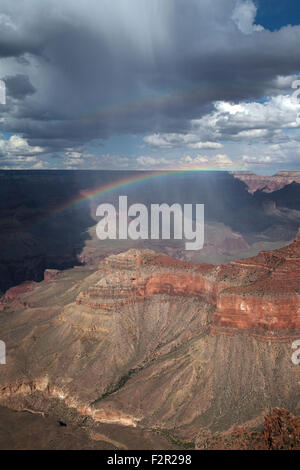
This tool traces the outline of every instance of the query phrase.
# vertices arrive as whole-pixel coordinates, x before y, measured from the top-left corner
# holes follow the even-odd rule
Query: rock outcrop
[[[103,303],[95,302],[96,296],[100,299],[111,297],[113,301],[107,302],[105,308],[110,309],[130,303],[142,302],[146,298],[153,295],[184,296],[195,296],[217,308],[212,318],[213,331],[217,331],[217,327],[237,328],[239,330],[248,330],[249,334],[260,334],[276,340],[283,339],[288,332],[292,335],[300,326],[300,237],[287,247],[273,252],[261,252],[257,257],[229,263],[229,265],[218,267],[203,264],[199,265],[175,260],[165,255],[158,255],[153,252],[140,253],[133,250],[126,253],[126,258],[122,255],[108,257],[103,263],[110,274],[114,269],[117,274],[111,274],[89,290],[80,294],[76,303],[104,307]],[[125,269],[127,274],[119,275]],[[119,304],[114,302],[118,296]],[[137,273],[132,277],[130,272]]]
[[[147,250],[133,250],[106,258],[97,268],[79,267],[51,276],[51,282],[41,282],[16,297],[8,296],[0,314],[1,339],[7,344],[7,365],[0,369],[0,404],[18,410],[26,408],[51,413],[58,409],[62,415],[61,420],[72,419],[73,415],[84,417],[98,423],[113,424],[171,434],[176,440],[196,443],[202,432],[228,432],[236,426],[248,429],[261,425],[270,408],[285,408],[296,414],[300,413],[299,388],[299,368],[291,361],[293,340],[300,338],[300,241],[299,237],[291,245],[273,252],[261,252],[257,257],[219,266],[181,261]]]
[[[233,431],[225,433],[217,433],[215,434],[204,432],[197,437],[196,448],[200,450],[281,450],[300,450],[300,418],[295,416],[283,409],[275,408],[273,413],[265,417],[264,427],[263,431],[252,431],[246,428],[237,428]]]
[[[50,282],[59,277],[61,271],[60,270],[52,269],[46,269],[44,272],[44,281],[46,282]]]
[[[277,191],[285,186],[294,182],[300,183],[300,171],[288,172],[277,172],[275,175],[269,176],[258,175],[254,173],[246,171],[240,171],[236,172],[231,172],[235,177],[246,183],[251,194],[259,190],[269,193]]]

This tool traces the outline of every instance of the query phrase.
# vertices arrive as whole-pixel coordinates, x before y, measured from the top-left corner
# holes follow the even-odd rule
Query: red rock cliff
[[[164,255],[157,255],[153,254],[147,258],[139,258],[136,275],[126,286],[127,292],[136,299],[157,294],[198,296],[216,307],[212,320],[213,332],[220,332],[225,328],[247,330],[255,335],[264,334],[268,332],[283,332],[289,337],[289,331],[300,328],[300,238],[297,238],[290,246],[271,252],[262,252],[256,257],[231,263],[225,266],[218,267],[207,265],[201,265],[175,260]],[[109,257],[107,262],[113,267],[113,259]],[[274,340],[279,337],[275,333]]]

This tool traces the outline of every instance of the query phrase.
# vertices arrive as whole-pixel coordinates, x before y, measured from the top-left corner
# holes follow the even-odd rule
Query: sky
[[[0,80],[5,84],[6,104],[0,104],[0,169],[137,169],[142,170],[203,169],[255,171],[266,175],[285,170],[300,170],[300,0],[28,0],[0,0]]]

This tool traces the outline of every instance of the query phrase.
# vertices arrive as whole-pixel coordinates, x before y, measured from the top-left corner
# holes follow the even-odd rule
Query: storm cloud
[[[69,162],[72,152],[82,157],[75,160],[88,162],[86,146],[95,140],[103,141],[117,135],[140,135],[150,147],[172,148],[186,144],[187,150],[215,149],[218,155],[225,139],[230,141],[269,140],[273,144],[281,124],[265,119],[265,110],[256,106],[257,102],[271,96],[270,113],[280,107],[280,97],[290,93],[291,80],[300,72],[300,26],[284,26],[280,30],[270,31],[255,22],[257,8],[252,0],[68,0],[62,2],[58,0],[0,0],[0,78],[7,84],[7,104],[0,109],[2,132],[22,136],[29,147],[45,155]],[[246,103],[237,115],[219,103],[252,102],[247,109]],[[248,112],[261,113],[263,122],[253,123]],[[228,123],[228,115],[233,119]],[[93,163],[97,164],[97,154]]]

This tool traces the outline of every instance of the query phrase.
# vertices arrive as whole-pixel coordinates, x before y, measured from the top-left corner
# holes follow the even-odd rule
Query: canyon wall
[[[237,425],[249,428],[263,425],[264,416],[274,407],[285,408],[296,414],[300,413],[299,387],[300,371],[291,361],[293,340],[300,338],[299,306],[300,241],[298,237],[291,245],[273,252],[261,252],[257,257],[219,266],[180,261],[148,250],[133,250],[106,258],[95,268],[84,266],[57,273],[47,271],[44,281],[9,290],[1,300],[0,318],[1,338],[7,344],[7,365],[0,369],[0,404],[15,409],[29,408],[47,413],[60,412],[62,420],[72,420],[74,414],[91,419],[95,422],[175,433],[176,438],[195,442],[203,431],[224,432]]]
[[[300,171],[278,172],[274,175],[270,176],[259,175],[251,172],[245,171],[239,171],[230,173],[236,177],[236,178],[246,183],[247,186],[250,193],[253,193],[259,190],[269,193],[280,190],[281,188],[294,182],[300,183]]]

